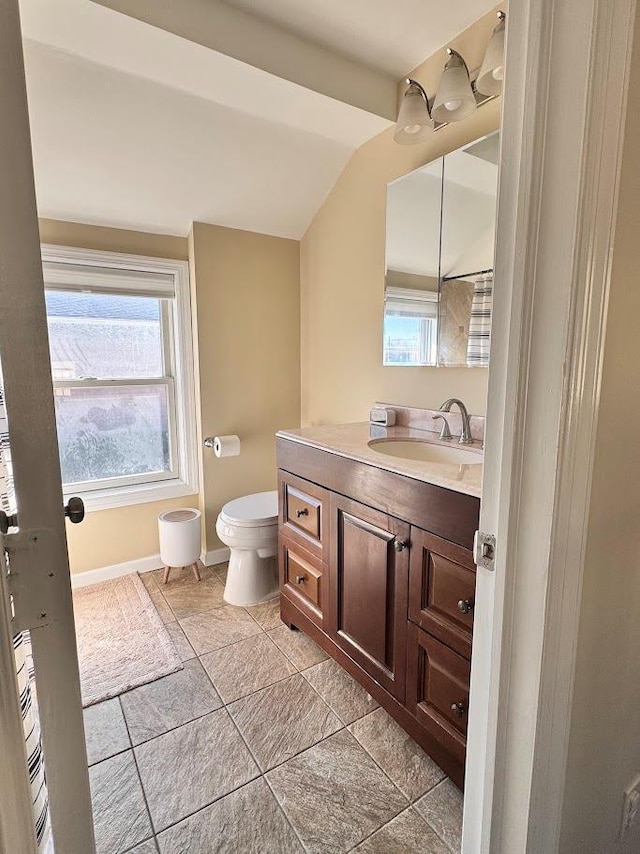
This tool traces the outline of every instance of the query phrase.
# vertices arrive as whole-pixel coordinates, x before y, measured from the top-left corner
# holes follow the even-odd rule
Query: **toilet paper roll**
[[[227,435],[214,438],[214,453],[217,458],[223,457],[238,456],[240,453],[241,444],[238,435]]]

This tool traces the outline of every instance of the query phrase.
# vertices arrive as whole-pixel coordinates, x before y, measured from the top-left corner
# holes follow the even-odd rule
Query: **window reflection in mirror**
[[[437,361],[438,294],[440,223],[443,163],[441,158],[388,185],[387,192],[386,268],[383,343],[383,364],[407,366],[435,365]]]

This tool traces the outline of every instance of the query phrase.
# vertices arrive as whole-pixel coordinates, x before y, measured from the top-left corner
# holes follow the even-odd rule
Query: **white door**
[[[0,6],[0,357],[3,376],[17,515],[7,535],[0,535],[0,846],[1,854],[34,854],[36,846],[24,736],[18,702],[12,637],[27,629],[31,636],[53,838],[56,854],[91,854],[95,851],[85,747],[75,634],[51,377],[19,17],[17,0],[4,0]]]

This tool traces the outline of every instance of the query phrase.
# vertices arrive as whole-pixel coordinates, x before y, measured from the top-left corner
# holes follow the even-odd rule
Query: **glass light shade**
[[[505,24],[506,18],[504,13],[499,13],[499,21],[493,32],[487,47],[485,54],[476,82],[476,88],[480,93],[490,96],[500,95],[503,86],[504,70],[505,38]]]
[[[444,69],[432,108],[432,118],[439,123],[445,123],[461,121],[471,115],[477,107],[466,64],[461,56],[455,51],[449,49],[449,58]]]
[[[408,80],[408,87],[403,96],[399,111],[394,134],[394,140],[400,144],[415,144],[423,141],[428,137],[433,125],[430,114],[426,95],[422,87],[414,81]]]

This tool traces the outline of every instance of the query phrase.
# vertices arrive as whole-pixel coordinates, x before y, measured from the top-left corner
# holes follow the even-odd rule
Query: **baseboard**
[[[149,556],[117,564],[103,567],[71,575],[71,583],[73,590],[91,585],[129,574],[146,572],[160,568],[163,566],[161,559],[159,554]]]
[[[210,566],[228,562],[230,554],[230,551],[228,547],[220,548],[201,552],[200,559],[204,566]]]

